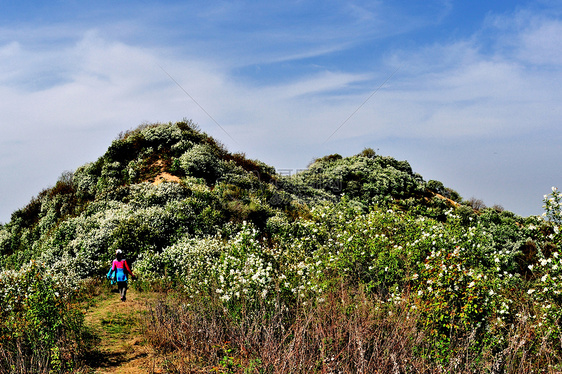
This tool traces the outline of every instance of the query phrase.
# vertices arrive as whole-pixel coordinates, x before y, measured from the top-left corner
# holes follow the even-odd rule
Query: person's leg
[[[125,282],[118,282],[118,288],[120,296],[122,301],[125,301],[126,299],[126,295],[127,283]]]
[[[127,282],[122,282],[124,283],[123,285],[121,297],[122,301],[125,301],[126,299],[127,286]]]

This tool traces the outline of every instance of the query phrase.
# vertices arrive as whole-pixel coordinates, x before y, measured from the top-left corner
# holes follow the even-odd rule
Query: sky
[[[381,155],[407,161],[426,180],[439,180],[468,199],[473,197],[525,216],[542,214],[542,198],[554,186],[562,187],[561,141],[562,137],[562,4],[559,0],[507,1],[404,0],[356,1],[311,0],[225,1],[8,1],[0,0],[0,223],[8,223],[12,212],[25,206],[39,192],[54,185],[62,174],[101,157],[118,134],[144,123],[167,123],[189,118],[233,152],[244,152],[248,158],[261,160],[286,174],[305,169],[313,159],[335,153],[348,157],[370,147]]]

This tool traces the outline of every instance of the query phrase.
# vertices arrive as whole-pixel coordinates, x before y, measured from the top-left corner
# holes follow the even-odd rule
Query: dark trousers
[[[122,301],[125,301],[126,299],[127,286],[127,282],[117,282],[118,288],[121,298]]]

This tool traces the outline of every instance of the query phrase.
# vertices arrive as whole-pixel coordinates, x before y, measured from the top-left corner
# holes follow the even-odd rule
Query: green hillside
[[[0,328],[0,372],[78,372],[89,347],[81,309],[92,283],[104,279],[116,249],[122,249],[139,279],[131,284],[137,291],[158,290],[169,296],[151,307],[151,318],[145,321],[146,338],[169,364],[169,372],[197,372],[213,366],[217,372],[263,373],[334,372],[498,372],[562,371],[561,316],[560,197],[557,189],[545,197],[546,217],[521,217],[497,207],[487,208],[477,200],[464,201],[457,192],[414,172],[408,162],[380,155],[368,148],[351,157],[331,155],[315,159],[306,170],[293,176],[280,176],[273,167],[228,151],[189,120],[176,123],[144,125],[119,135],[100,159],[63,174],[54,186],[42,191],[25,207],[13,213],[10,222],[0,227],[0,301],[2,306]]]

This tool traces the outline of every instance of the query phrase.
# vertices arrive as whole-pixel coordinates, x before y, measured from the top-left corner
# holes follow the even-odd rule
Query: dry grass
[[[413,348],[423,343],[424,335],[416,329],[416,315],[400,306],[389,309],[377,308],[374,302],[361,292],[352,293],[342,290],[328,295],[324,302],[315,305],[303,306],[291,311],[279,304],[275,308],[241,306],[235,317],[212,300],[188,305],[183,302],[168,303],[160,302],[153,307],[149,316],[147,332],[150,341],[163,352],[169,354],[169,372],[184,373],[204,371],[210,368],[223,372],[268,373],[368,373],[431,372],[429,363],[419,358],[414,359]]]
[[[262,304],[240,304],[227,310],[214,298],[152,298],[152,303],[143,318],[138,312],[142,305],[135,302],[133,293],[130,304],[123,305],[96,288],[100,295],[86,318],[90,323],[105,329],[98,333],[100,340],[97,372],[118,372],[219,373],[441,373],[559,373],[561,343],[538,331],[523,317],[506,330],[505,345],[487,350],[478,350],[475,334],[455,339],[451,348],[455,353],[445,365],[432,361],[426,353],[435,348],[420,327],[418,312],[405,304],[382,304],[361,290],[343,286],[326,295],[324,302],[305,305],[301,303],[290,308],[278,301],[275,306]],[[7,350],[0,349],[0,357],[11,364],[10,373],[48,373],[48,357],[24,355],[22,349],[19,355],[7,357]],[[112,324],[102,323],[115,314],[120,316],[118,320],[127,321],[120,313],[130,312],[143,319],[144,326],[127,325],[125,330],[113,331]],[[152,348],[139,344],[141,331],[156,350],[145,357],[146,352],[152,352]],[[133,339],[128,346],[116,344],[120,341],[130,343],[125,337]],[[87,372],[83,366],[78,366],[79,372]]]
[[[503,348],[486,351],[476,349],[478,343],[474,334],[453,340],[454,356],[445,364],[431,361],[426,353],[435,348],[418,327],[419,314],[404,305],[381,305],[361,291],[342,288],[327,295],[324,302],[289,310],[279,304],[275,307],[240,305],[235,314],[225,310],[213,299],[183,301],[177,300],[156,303],[148,314],[146,333],[150,342],[166,357],[167,369],[169,373],[195,373],[212,371],[226,373],[477,373],[502,373],[559,372],[556,367],[560,346],[536,337],[536,333],[525,320],[519,320],[509,329]]]

